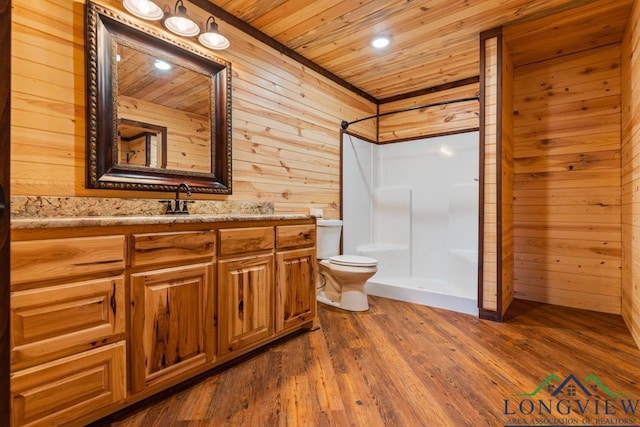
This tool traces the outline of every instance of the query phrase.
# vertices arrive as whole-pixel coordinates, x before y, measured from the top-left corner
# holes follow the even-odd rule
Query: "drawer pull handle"
[[[112,294],[110,300],[110,305],[112,309],[114,316],[116,315],[117,306],[116,301],[116,285],[117,284],[113,283],[113,287]]]

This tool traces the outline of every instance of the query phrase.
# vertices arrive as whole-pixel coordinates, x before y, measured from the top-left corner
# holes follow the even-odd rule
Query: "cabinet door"
[[[134,274],[131,275],[131,328],[130,335],[132,363],[131,367],[132,391],[138,392],[149,386],[162,382],[213,359],[215,353],[213,303],[213,263],[205,263]]]
[[[218,318],[219,354],[224,354],[244,348],[273,335],[273,254],[268,254],[238,259],[218,261]]]
[[[315,252],[314,248],[302,249],[276,253],[276,333],[298,326],[313,319],[316,314],[316,292],[315,288],[316,266]]]
[[[126,349],[123,341],[13,373],[11,377],[11,397],[13,426],[33,425],[48,426],[67,425],[80,418],[88,416],[126,398],[126,370],[125,359]]]

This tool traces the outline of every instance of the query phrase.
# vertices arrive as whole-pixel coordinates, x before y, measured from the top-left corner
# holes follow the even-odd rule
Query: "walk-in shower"
[[[367,293],[477,315],[478,162],[479,154],[478,132],[460,134],[384,145],[374,145],[347,134],[343,138],[343,186],[344,252],[363,255],[378,259],[378,273],[367,282]]]

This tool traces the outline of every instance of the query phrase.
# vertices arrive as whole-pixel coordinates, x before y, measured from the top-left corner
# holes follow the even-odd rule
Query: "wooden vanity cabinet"
[[[316,299],[315,280],[316,263],[314,247],[295,250],[276,252],[276,278],[275,329],[276,333],[296,328],[313,320],[316,315]]]
[[[21,241],[11,243],[11,389],[12,425],[63,425],[125,400],[126,393],[125,292],[125,235],[78,237]]]
[[[11,381],[12,425],[85,425],[301,328],[311,328],[315,315],[315,224],[311,218],[297,218],[292,220],[266,219],[240,221],[112,226],[89,226],[73,230],[63,227],[12,232],[11,287]]]
[[[134,272],[130,276],[130,315],[131,389],[134,394],[147,388],[169,381],[195,368],[203,367],[215,358],[214,297],[213,280],[214,274],[215,232],[211,231],[134,234],[132,238],[132,268]],[[177,264],[169,268],[163,268],[168,264]]]
[[[274,259],[273,254],[269,253],[246,257],[218,261],[218,317],[219,355],[223,355],[250,347],[273,336],[274,332],[273,317],[273,283]]]
[[[316,277],[317,265],[315,245],[315,224],[305,224],[303,225],[285,225],[276,227],[276,271],[275,332],[279,333],[297,328],[313,320],[316,315]]]
[[[216,286],[218,293],[218,352],[220,356],[252,347],[274,335],[273,308],[274,284],[274,226],[224,229],[219,230],[218,273]]]

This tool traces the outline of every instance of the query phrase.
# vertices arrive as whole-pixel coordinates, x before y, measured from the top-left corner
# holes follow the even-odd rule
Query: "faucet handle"
[[[184,200],[182,206],[181,214],[189,214],[188,208],[188,204],[194,203],[194,201],[190,200]]]
[[[159,200],[160,203],[162,203],[166,204],[165,214],[174,214],[175,212],[172,206],[172,200]]]

